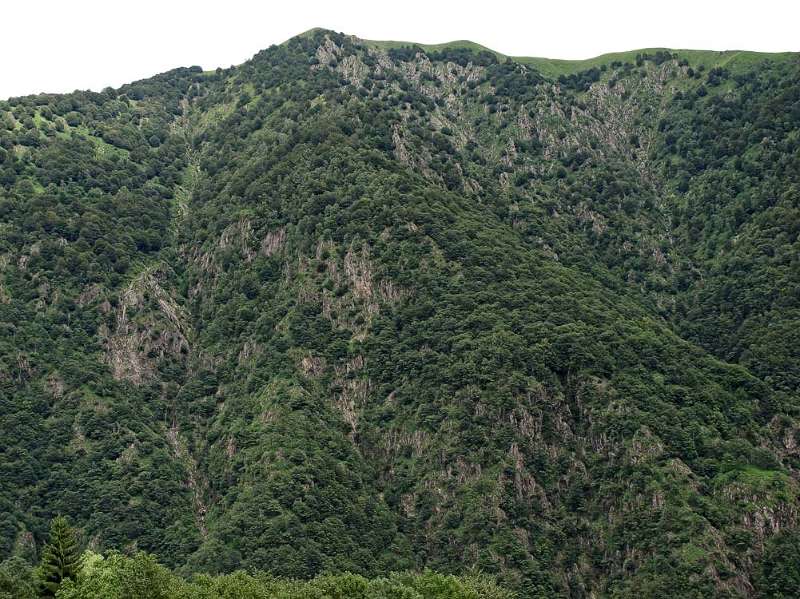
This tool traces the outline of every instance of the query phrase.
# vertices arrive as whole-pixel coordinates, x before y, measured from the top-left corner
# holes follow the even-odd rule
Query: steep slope
[[[455,573],[476,565],[526,596],[648,595],[747,596],[763,590],[761,557],[797,533],[798,499],[797,257],[798,61],[792,54],[724,67],[666,51],[598,61],[585,71],[555,73],[462,44],[429,49],[368,42],[316,29],[228,71],[178,70],[113,92],[14,99],[2,106],[2,142],[2,354],[3,554],[27,554],[51,513],[69,513],[96,547],[140,547],[189,572],[255,567],[298,578],[345,570],[368,575],[422,566]]]
[[[184,326],[169,280],[168,268],[153,269],[157,255],[168,250],[174,192],[185,166],[186,150],[170,130],[186,91],[201,74],[184,69],[114,92],[35,97],[4,106],[2,142],[2,279],[0,309],[4,329],[0,372],[2,411],[2,484],[3,552],[30,551],[31,532],[40,535],[52,513],[66,513],[84,523],[88,542],[121,547],[134,544],[180,560],[190,553],[195,532],[183,468],[172,459],[163,424],[168,419],[160,398],[168,387],[127,385],[164,368],[164,382],[181,379]]]

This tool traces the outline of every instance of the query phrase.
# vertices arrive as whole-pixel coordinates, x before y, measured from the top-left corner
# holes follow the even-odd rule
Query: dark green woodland
[[[229,69],[181,68],[115,89],[0,100],[0,597],[37,597],[52,549],[51,519],[68,516],[81,556],[78,575],[64,578],[56,597],[387,597],[615,597],[797,597],[800,580],[800,54],[650,50],[593,59],[590,64],[509,58],[467,43],[429,47],[366,40],[315,29]]]

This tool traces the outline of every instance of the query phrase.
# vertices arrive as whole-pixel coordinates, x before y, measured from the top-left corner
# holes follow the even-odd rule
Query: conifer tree
[[[66,518],[58,515],[51,523],[49,540],[43,549],[39,569],[39,591],[41,597],[54,597],[64,579],[75,579],[80,568],[81,558],[74,529],[70,526]]]

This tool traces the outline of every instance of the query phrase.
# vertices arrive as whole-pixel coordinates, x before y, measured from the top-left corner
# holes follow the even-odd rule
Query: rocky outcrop
[[[186,474],[185,483],[191,492],[192,502],[196,525],[202,537],[206,538],[208,534],[206,524],[208,485],[206,478],[201,474],[196,461],[190,453],[177,424],[173,424],[167,431],[166,437],[174,457],[184,469]],[[230,457],[235,449],[232,438],[228,438],[228,451]]]
[[[168,291],[168,272],[166,268],[155,266],[146,269],[133,279],[121,293],[113,313],[113,322],[111,326],[103,325],[99,331],[105,352],[104,358],[116,380],[123,380],[138,385],[154,378],[160,361],[165,359],[185,362],[190,352],[189,338],[190,334],[189,318]]]

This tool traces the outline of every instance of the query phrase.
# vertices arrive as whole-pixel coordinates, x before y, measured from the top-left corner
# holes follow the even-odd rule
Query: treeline
[[[430,571],[397,573],[371,579],[348,573],[321,575],[311,580],[282,579],[266,573],[237,571],[230,574],[214,576],[202,574],[187,579],[161,565],[154,556],[141,552],[125,555],[113,551],[102,555],[88,550],[80,554],[75,532],[62,516],[52,522],[50,540],[43,549],[41,563],[34,568],[22,558],[15,557],[0,563],[0,599],[37,599],[41,597],[54,597],[58,599],[310,599],[318,598],[365,599],[513,599],[516,595],[500,587],[489,577],[477,574],[459,577],[435,573]]]

